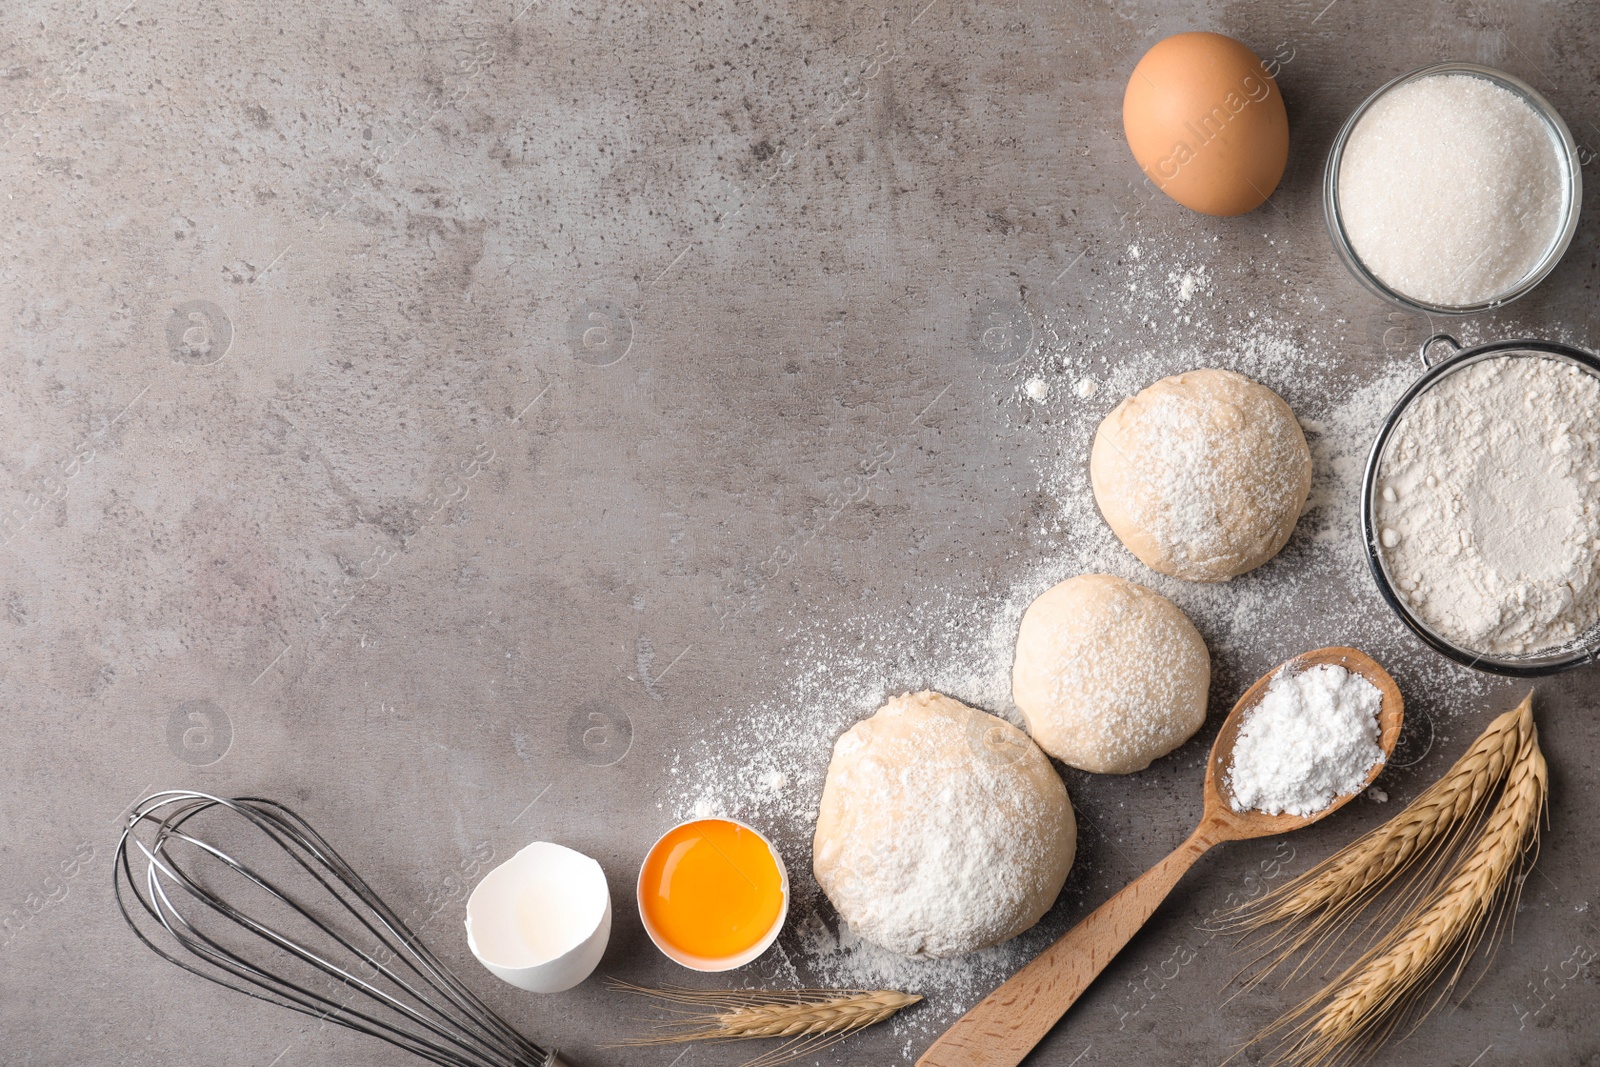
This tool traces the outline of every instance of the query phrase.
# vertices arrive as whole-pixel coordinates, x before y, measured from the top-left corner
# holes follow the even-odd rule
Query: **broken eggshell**
[[[579,984],[593,972],[606,948],[612,924],[611,899],[604,874],[597,861],[566,847],[548,842],[534,842],[488,873],[468,898],[465,921],[468,943],[474,955],[493,974],[515,987],[538,993],[562,992]]]

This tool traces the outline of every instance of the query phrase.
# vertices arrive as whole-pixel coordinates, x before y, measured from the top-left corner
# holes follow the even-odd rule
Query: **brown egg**
[[[1285,169],[1288,151],[1288,123],[1281,94],[1261,60],[1240,41],[1210,32],[1190,32],[1165,38],[1148,51],[1135,68],[1126,89],[1123,108],[1124,128],[1133,156],[1153,184],[1182,205],[1207,214],[1225,216],[1243,214],[1262,204],[1273,192]]]

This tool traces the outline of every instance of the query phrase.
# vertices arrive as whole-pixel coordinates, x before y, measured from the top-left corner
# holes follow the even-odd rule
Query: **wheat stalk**
[[[1517,707],[1497,717],[1447,773],[1425,790],[1401,813],[1284,886],[1225,915],[1221,925],[1233,930],[1251,930],[1281,921],[1304,918],[1319,910],[1338,908],[1385,883],[1482,810],[1533,729],[1530,693]]]
[[[1409,909],[1398,923],[1332,983],[1259,1035],[1257,1040],[1288,1029],[1284,1048],[1274,1063],[1304,1067],[1363,1059],[1390,1034],[1428,986],[1448,970],[1448,976],[1428,1011],[1450,992],[1487,933],[1500,927],[1490,921],[1497,909],[1510,904],[1520,880],[1512,876],[1536,850],[1540,819],[1547,797],[1548,769],[1532,727],[1519,748],[1498,798],[1476,839],[1464,850],[1442,883]]]
[[[854,1031],[885,1020],[901,1009],[923,999],[919,996],[884,990],[849,996],[803,1005],[746,1007],[717,1015],[718,1023],[726,1037],[766,1037],[807,1035]]]
[[[789,1038],[785,1044],[746,1063],[745,1067],[771,1067],[817,1051],[855,1032],[885,1020],[902,1009],[923,1000],[921,996],[889,990],[827,990],[805,989],[772,992],[756,990],[700,990],[672,987],[655,990],[613,980],[613,987],[672,1004],[679,1017],[660,1025],[667,1031],[616,1043],[622,1046],[654,1045],[698,1041],[719,1041],[758,1038]]]
[[[1436,884],[1453,857],[1481,826],[1485,811],[1533,729],[1531,693],[1517,707],[1496,718],[1449,770],[1395,817],[1275,891],[1224,914],[1213,926],[1221,932],[1252,932],[1276,925],[1278,929],[1255,940],[1256,957],[1240,971],[1244,977],[1239,993],[1253,987],[1299,953],[1299,962],[1281,979],[1286,983],[1326,961],[1330,968],[1366,937],[1349,931],[1364,914],[1367,929],[1378,927],[1402,914]],[[1400,887],[1383,906],[1369,913],[1368,908],[1384,889],[1399,883]]]

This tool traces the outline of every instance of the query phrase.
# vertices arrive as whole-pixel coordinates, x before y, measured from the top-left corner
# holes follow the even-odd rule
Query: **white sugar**
[[[1278,671],[1258,704],[1245,713],[1225,777],[1235,811],[1257,810],[1272,814],[1312,815],[1328,807],[1336,797],[1360,790],[1373,766],[1385,760],[1378,743],[1381,694],[1370,682],[1338,665],[1322,664],[1298,672]]]
[[[1430,76],[1398,86],[1376,101],[1359,121],[1346,144],[1339,172],[1339,206],[1351,248],[1369,271],[1393,289],[1428,304],[1463,305],[1489,300],[1510,291],[1535,268],[1556,240],[1563,224],[1565,188],[1561,155],[1547,123],[1519,95],[1482,77],[1460,74]]]

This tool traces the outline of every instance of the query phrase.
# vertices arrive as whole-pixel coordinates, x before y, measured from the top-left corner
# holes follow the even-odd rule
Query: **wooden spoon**
[[[1223,724],[1211,750],[1205,778],[1203,815],[1195,832],[1172,853],[1085,918],[961,1018],[922,1055],[916,1067],[1014,1067],[1022,1061],[1145,923],[1195,861],[1217,843],[1274,835],[1303,827],[1328,815],[1367,787],[1382,769],[1398,740],[1403,718],[1403,699],[1392,678],[1370,658],[1354,648],[1328,647],[1298,655],[1255,682],[1238,701]],[[1387,759],[1373,768],[1359,790],[1336,798],[1327,808],[1311,816],[1270,815],[1254,810],[1234,812],[1223,776],[1229,764],[1244,712],[1259,702],[1273,677],[1282,669],[1302,670],[1320,664],[1337,664],[1361,676],[1381,690],[1380,745]]]

